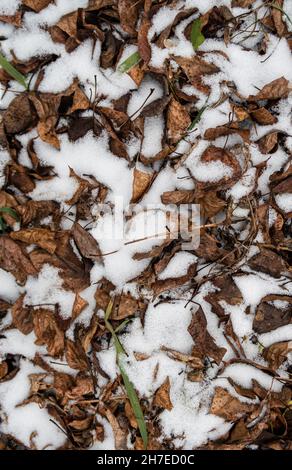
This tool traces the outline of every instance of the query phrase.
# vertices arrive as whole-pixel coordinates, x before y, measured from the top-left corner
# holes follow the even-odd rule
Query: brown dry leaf
[[[136,299],[129,294],[123,294],[120,296],[116,296],[112,310],[111,319],[116,320],[122,320],[133,315],[138,314],[143,315],[146,309],[147,305],[142,299]]]
[[[225,316],[225,311],[221,304],[222,301],[224,301],[231,305],[238,305],[243,302],[243,298],[241,292],[233,280],[232,276],[228,275],[224,275],[218,276],[212,281],[214,285],[218,290],[208,293],[205,298],[211,305],[214,312],[218,317],[223,319]]]
[[[76,378],[76,383],[74,387],[68,392],[67,393],[68,398],[73,399],[75,399],[85,395],[90,395],[94,394],[94,386],[93,381],[91,376],[85,375],[85,373],[83,372],[79,372]]]
[[[14,15],[0,15],[0,21],[6,23],[7,23],[16,27],[21,27],[22,23],[22,20],[23,12],[18,10]]]
[[[232,7],[248,8],[251,5],[256,1],[254,0],[232,0]]]
[[[286,35],[287,35],[288,32],[286,24],[283,20],[283,12],[277,8],[272,7],[271,10],[271,14],[275,28],[277,33],[280,38]],[[277,1],[276,5],[283,9],[283,0],[277,0]]]
[[[230,151],[219,147],[209,146],[203,153],[200,160],[204,163],[216,162],[217,161],[221,162],[232,169],[232,177],[225,176],[220,180],[214,183],[212,182],[198,182],[197,187],[202,190],[215,188],[226,189],[232,185],[240,178],[242,171],[241,167],[235,155]]]
[[[287,98],[289,91],[289,81],[283,77],[281,77],[264,86],[261,91],[260,91],[255,95],[250,95],[247,99],[252,102],[256,101],[267,100],[276,100],[282,98]]]
[[[236,259],[233,250],[228,251],[221,247],[217,240],[214,236],[207,233],[202,230],[200,236],[200,243],[199,247],[194,250],[196,255],[203,258],[207,261],[216,261],[228,265],[232,265]]]
[[[111,282],[104,278],[102,278],[99,282],[99,284],[95,293],[96,306],[97,308],[105,311],[109,303],[110,299],[111,299],[110,294],[115,288],[115,287]]]
[[[260,253],[255,255],[249,259],[248,264],[250,267],[256,271],[264,272],[265,273],[276,278],[280,278],[282,274],[286,272],[288,268],[283,258],[278,254],[270,250],[265,249],[261,249]]]
[[[196,192],[193,190],[176,190],[172,191],[167,191],[161,194],[161,200],[163,204],[174,204],[178,205],[183,204],[189,204],[195,202],[196,196]]]
[[[33,320],[33,308],[24,306],[23,303],[26,294],[22,294],[17,300],[12,307],[11,312],[13,323],[14,326],[25,335],[30,334],[34,327]]]
[[[149,65],[148,64],[151,58],[151,49],[150,44],[149,44],[147,35],[151,25],[151,21],[150,20],[146,14],[144,14],[143,13],[141,22],[138,31],[138,49],[140,56],[144,62],[145,65]]]
[[[37,338],[35,342],[38,345],[46,345],[49,355],[56,357],[60,356],[63,353],[65,344],[64,341],[64,333],[60,330],[54,317],[54,313],[52,311],[41,308],[34,311],[33,318],[34,331]]]
[[[132,79],[138,87],[139,87],[143,80],[145,71],[144,70],[138,63],[137,65],[133,67],[127,72],[128,74]]]
[[[33,221],[37,222],[46,217],[58,211],[59,207],[58,203],[54,201],[38,201],[30,200],[23,204],[17,206],[17,211],[21,218],[22,225],[26,225]]]
[[[204,359],[205,355],[213,358],[217,364],[220,364],[226,352],[226,348],[221,348],[217,345],[212,337],[209,333],[207,329],[207,321],[204,313],[201,307],[193,314],[192,320],[188,328],[188,331],[192,338],[195,344],[196,355]]]
[[[8,371],[8,366],[7,362],[3,361],[5,362],[0,362],[0,381],[7,375]]]
[[[138,429],[138,426],[137,421],[135,415],[133,411],[133,409],[129,401],[127,400],[125,404],[125,414],[129,421],[131,427],[135,428],[133,429]]]
[[[34,229],[25,229],[13,232],[10,235],[11,238],[28,244],[34,244],[47,251],[51,254],[55,253],[57,245],[55,238],[55,233],[47,229],[38,228]]]
[[[22,93],[13,99],[6,110],[3,115],[3,120],[6,132],[9,134],[16,134],[21,133],[30,129],[35,125],[36,121],[36,113],[26,93]]]
[[[101,414],[105,416],[110,424],[112,428],[114,436],[115,444],[115,449],[118,450],[123,450],[127,449],[127,433],[121,428],[117,419],[114,415],[109,408],[107,408],[103,407],[103,408],[99,410]]]
[[[38,13],[39,12],[43,9],[47,7],[52,1],[53,0],[22,0],[22,4],[32,9],[33,10]]]
[[[289,296],[274,294],[276,295],[269,295],[264,297],[257,308],[255,317],[253,323],[253,327],[254,331],[260,334],[269,332],[279,327],[284,326],[291,323],[292,319],[292,298]],[[283,307],[277,307],[273,302],[278,301],[284,302]]]
[[[151,117],[160,115],[164,110],[167,106],[171,99],[171,95],[167,95],[153,101],[149,104],[145,106],[139,115],[139,117]]]
[[[201,193],[197,191],[196,193],[196,197],[193,202],[200,205],[200,209],[201,213],[204,217],[209,218],[213,217],[217,214],[223,210],[226,205],[226,202],[218,196],[216,191],[207,191]]]
[[[174,59],[181,67],[187,76],[193,86],[203,93],[208,94],[209,92],[209,86],[203,84],[202,79],[203,75],[213,74],[218,72],[221,70],[215,65],[207,62],[198,56],[191,57],[193,58],[174,57]]]
[[[28,275],[35,275],[37,272],[27,255],[20,245],[14,241],[8,236],[3,236],[3,234],[0,238],[0,267],[14,275],[16,279],[21,285],[25,283]]]
[[[231,123],[233,124],[228,124],[219,126],[215,128],[210,128],[206,130],[204,135],[204,139],[209,140],[214,140],[220,137],[225,136],[236,134],[240,136],[243,140],[243,141],[248,143],[249,142],[250,134],[250,130],[248,129],[242,129],[238,127],[237,123]]]
[[[94,237],[79,224],[75,223],[72,228],[72,234],[79,251],[83,257],[97,261],[102,259],[100,250],[97,242]]]
[[[87,357],[84,350],[81,345],[79,340],[74,342],[68,339],[66,340],[65,349],[65,354],[68,365],[72,368],[77,370],[84,371],[88,370],[89,366]]]
[[[120,18],[121,26],[129,35],[133,36],[137,36],[136,25],[138,18],[139,5],[140,1],[126,0],[118,0],[118,10]]]
[[[277,123],[278,121],[277,117],[270,113],[266,108],[262,107],[255,110],[252,110],[250,113],[252,117],[258,124],[263,125],[271,125]]]
[[[166,409],[170,411],[173,407],[170,397],[170,380],[168,376],[164,382],[155,393],[153,401],[153,405],[158,407],[161,408]]]
[[[34,190],[35,186],[35,182],[34,182],[29,174],[30,170],[23,166],[13,162],[7,165],[6,170],[8,174],[8,179],[10,184],[14,186],[24,193],[28,193]]]
[[[167,114],[167,132],[170,143],[175,143],[179,141],[185,134],[187,130],[191,123],[191,119],[189,114],[184,106],[180,104],[176,99],[172,99],[168,107]]]
[[[72,320],[75,320],[88,305],[88,301],[87,301],[84,299],[77,293],[75,297],[75,298],[72,310]]]
[[[132,194],[131,203],[136,203],[143,197],[150,185],[153,178],[153,174],[144,172],[135,168],[133,174],[133,181]]]
[[[278,133],[277,131],[273,131],[269,133],[262,137],[257,141],[260,151],[264,154],[274,153],[277,150],[278,146]]]
[[[243,403],[237,398],[230,395],[228,391],[221,387],[216,387],[215,392],[210,409],[210,413],[214,414],[221,417],[227,421],[236,421],[253,411],[255,405]]]
[[[156,296],[167,290],[174,289],[175,289],[185,284],[191,280],[195,276],[197,268],[197,261],[189,266],[186,274],[178,277],[169,278],[161,280],[155,280],[151,286],[155,295]]]
[[[269,364],[269,365],[272,369],[277,370],[281,365],[287,359],[288,353],[292,351],[292,341],[289,341],[285,342],[275,343],[265,349],[263,354],[265,359]]]

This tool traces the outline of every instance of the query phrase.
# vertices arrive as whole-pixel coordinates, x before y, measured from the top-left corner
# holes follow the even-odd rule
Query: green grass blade
[[[196,19],[193,23],[192,25],[191,34],[191,42],[195,51],[199,48],[200,44],[201,46],[205,40],[205,38],[201,31],[202,27],[202,24],[200,19]]]
[[[146,425],[142,409],[140,405],[139,399],[133,385],[129,379],[123,364],[123,360],[126,356],[124,349],[120,341],[109,320],[112,311],[113,305],[112,299],[110,300],[105,313],[105,325],[112,335],[113,340],[116,351],[117,357],[117,362],[120,372],[122,376],[125,388],[138,425],[145,449],[147,448],[148,440],[148,434]],[[117,331],[123,326],[127,323],[123,321],[116,330]]]
[[[0,212],[9,214],[11,216],[17,221],[19,221],[19,216],[17,212],[13,209],[8,207],[2,207],[1,209],[0,207]]]
[[[13,65],[0,53],[0,66],[13,78],[17,81],[26,89],[28,89],[28,86],[25,78],[19,71],[15,69]]]
[[[204,112],[204,111],[209,107],[205,105],[198,111],[196,116],[193,120],[189,127],[188,127],[187,131],[189,131],[193,130],[196,125],[201,119],[202,116]]]
[[[123,363],[123,358],[120,354],[118,357],[118,363],[119,367],[124,383],[130,403],[134,413],[140,432],[144,444],[144,448],[147,449],[148,439],[148,434],[146,425],[142,409],[136,392],[131,381],[130,381],[128,376],[124,368]]]
[[[124,61],[118,66],[118,68],[119,72],[124,73],[128,71],[133,67],[140,62],[141,58],[139,52],[137,51],[131,55]]]
[[[0,215],[0,232],[5,232],[5,231],[7,227],[7,225],[2,217]]]

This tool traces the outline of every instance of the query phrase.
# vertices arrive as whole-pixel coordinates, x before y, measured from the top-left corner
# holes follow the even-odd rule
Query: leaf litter
[[[292,59],[291,10],[288,0],[273,2],[250,0],[162,1],[25,0],[0,4],[1,52],[0,160],[1,166],[0,217],[0,445],[2,449],[208,449],[292,449],[291,375],[292,371],[291,260],[292,169],[291,156]],[[165,213],[167,204],[187,204],[200,204],[200,245],[185,248],[180,233],[171,238]],[[98,208],[101,202],[111,209],[119,196],[124,198],[124,205],[138,202],[143,212],[123,215],[127,230],[122,240],[103,236],[112,224],[111,214]],[[160,204],[158,235],[153,230],[153,211],[148,206]],[[146,213],[149,231],[141,230],[141,222]]]

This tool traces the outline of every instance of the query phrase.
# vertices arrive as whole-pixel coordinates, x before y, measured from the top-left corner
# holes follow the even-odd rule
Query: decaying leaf
[[[58,357],[63,353],[64,349],[64,334],[59,327],[54,316],[54,312],[41,308],[35,310],[33,314],[33,320],[34,330],[36,337],[36,344],[46,346],[49,354],[54,357]]]
[[[169,377],[167,377],[163,384],[162,384],[156,392],[154,396],[153,403],[153,405],[170,411],[173,407],[170,397],[170,382]]]

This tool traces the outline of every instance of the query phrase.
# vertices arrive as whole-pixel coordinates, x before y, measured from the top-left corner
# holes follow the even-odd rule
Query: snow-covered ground
[[[152,443],[161,448],[197,448],[227,436],[239,418],[245,421],[246,430],[268,422],[269,401],[255,392],[255,384],[269,396],[274,392],[280,396],[289,377],[289,343],[292,339],[291,306],[292,287],[289,248],[281,231],[285,224],[286,240],[292,235],[288,214],[292,212],[291,184],[271,195],[276,182],[269,177],[291,170],[291,150],[292,68],[291,45],[286,36],[279,37],[276,30],[257,27],[248,35],[255,22],[255,15],[245,17],[237,30],[230,29],[228,38],[220,33],[206,39],[196,52],[185,32],[188,25],[215,7],[227,7],[235,18],[250,11],[229,0],[184,0],[167,3],[152,13],[148,36],[152,57],[139,87],[128,73],[120,73],[118,66],[138,49],[137,39],[128,40],[119,23],[115,21],[114,38],[124,37],[124,43],[115,66],[104,68],[100,65],[102,42],[98,36],[85,38],[70,53],[61,42],[54,41],[50,28],[58,23],[63,16],[94,4],[86,0],[56,0],[38,12],[25,8],[20,27],[0,20],[1,50],[7,59],[28,62],[32,58],[55,54],[56,58],[44,65],[42,78],[36,73],[31,76],[30,91],[38,83],[38,93],[65,94],[75,79],[92,105],[95,98],[98,107],[115,108],[119,99],[128,96],[124,111],[137,131],[129,133],[122,143],[128,158],[117,156],[110,144],[109,130],[103,126],[98,136],[91,130],[73,142],[68,133],[68,115],[61,116],[56,126],[59,145],[53,145],[39,137],[39,128],[34,126],[15,136],[20,144],[16,162],[35,173],[28,147],[31,142],[40,164],[51,167],[54,175],[49,178],[35,177],[32,189],[25,193],[6,176],[1,178],[2,190],[16,198],[18,206],[31,200],[59,202],[61,218],[57,229],[50,213],[38,223],[22,226],[20,221],[11,226],[13,231],[39,227],[68,232],[77,220],[97,242],[102,256],[91,258],[89,281],[83,289],[67,288],[58,266],[46,261],[21,282],[7,263],[0,268],[0,299],[11,304],[0,323],[0,365],[6,361],[17,371],[13,377],[0,380],[0,435],[11,435],[27,447],[54,449],[69,445],[68,436],[55,423],[65,428],[52,412],[56,386],[56,373],[65,380],[79,380],[81,372],[69,366],[63,351],[54,358],[48,354],[48,343],[37,340],[34,328],[25,335],[16,325],[12,306],[23,295],[22,306],[40,306],[54,313],[57,304],[59,318],[66,324],[65,339],[75,341],[80,330],[92,327],[93,317],[99,322],[86,350],[95,378],[94,390],[82,398],[98,402],[90,407],[91,425],[80,446],[95,449],[114,449],[117,445],[117,425],[126,436],[128,448],[137,447],[135,426],[130,427],[119,415],[118,405],[123,408],[125,391],[120,384],[113,386],[119,374],[114,345],[104,327],[104,312],[96,293],[104,279],[112,284],[110,297],[129,294],[132,299],[145,302],[145,313],[133,315],[118,336],[126,352],[126,371],[140,398]],[[149,207],[161,204],[163,193],[194,191],[199,188],[204,194],[211,190],[217,197],[208,204],[214,209],[220,198],[222,208],[202,217],[201,223],[220,225],[230,207],[232,218],[227,225],[242,246],[233,253],[234,261],[214,263],[217,254],[220,259],[231,250],[222,232],[206,232],[209,237],[200,250],[176,248],[164,251],[166,222],[163,216],[155,227]],[[163,98],[180,65],[186,74],[179,84],[181,101],[194,118],[192,96],[197,111],[208,105],[193,130],[176,144],[168,160],[151,161],[166,145],[167,118],[162,110],[145,117],[142,112],[156,100]],[[104,201],[110,208],[120,200],[124,210],[132,201],[137,176],[145,173],[149,183],[139,198],[140,211],[147,211],[148,229],[141,228],[143,212],[132,217],[122,238],[111,238],[112,215],[99,213],[98,198],[102,187],[107,189]],[[273,251],[276,243],[266,233],[270,229],[282,234],[277,243],[287,248],[273,252],[286,262],[276,275],[271,266],[261,269],[248,261],[261,253],[261,244]],[[199,56],[218,71],[202,75],[202,86],[195,87],[184,61]],[[98,183],[91,193],[90,215],[78,217],[75,197],[82,182]],[[273,309],[272,316],[290,309],[290,320],[263,328],[255,327],[255,317],[264,322],[258,308],[266,303]],[[267,98],[252,100],[265,86],[283,77],[287,80],[289,90],[271,101]],[[79,399],[70,391],[64,403],[58,396],[58,406],[77,420],[83,419],[88,411],[77,409]],[[248,138],[239,132],[218,134],[210,140],[205,132],[237,120],[240,129],[248,131]],[[1,96],[0,107],[4,111],[23,88],[17,81],[9,80],[10,88]],[[178,13],[195,7],[195,11],[177,23],[162,47],[154,43],[162,32],[173,23]],[[276,344],[287,345],[284,359],[273,367],[266,353]],[[168,379],[170,385],[168,393],[171,406],[155,408],[155,396]],[[21,6],[21,0],[0,0],[0,15],[14,15]],[[249,117],[262,106],[276,120],[263,126]],[[223,409],[229,406],[224,395],[215,400],[222,388],[230,399],[240,400],[239,412],[230,417]],[[212,144],[233,155],[211,160],[201,158]],[[201,308],[206,324],[198,336],[205,335],[202,344],[190,326],[192,321],[199,323],[198,313]],[[277,147],[266,148],[258,142],[273,130],[278,133]],[[0,150],[1,170],[12,162],[11,147]],[[29,260],[32,250],[44,248],[37,240],[22,244]],[[76,112],[79,117],[100,117],[90,105]],[[72,317],[77,294],[86,302],[76,318]],[[292,19],[291,1],[285,0],[282,7]],[[256,22],[265,17],[267,8],[257,9]],[[208,258],[214,238],[218,253]],[[155,247],[158,254],[136,257],[137,253],[147,253]],[[72,249],[78,259],[84,260],[71,240]],[[160,76],[168,63],[168,81]],[[283,25],[291,29],[287,16],[282,14]],[[202,362],[197,370],[192,366],[195,357]],[[250,3],[255,10],[262,2],[257,0]],[[268,224],[264,225],[264,209],[268,215]],[[106,387],[113,390],[106,400]],[[101,407],[105,403],[111,418]],[[196,192],[195,204],[202,201]],[[101,428],[105,434],[101,437],[96,430]],[[107,2],[109,9],[118,2]],[[248,414],[248,406],[253,407],[253,414]],[[246,118],[239,117],[245,109]],[[156,264],[162,258],[162,268]]]

